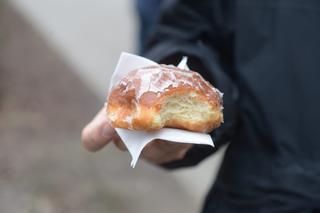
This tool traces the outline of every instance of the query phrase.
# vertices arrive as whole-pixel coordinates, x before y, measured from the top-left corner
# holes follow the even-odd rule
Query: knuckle
[[[93,151],[92,142],[92,138],[90,132],[89,132],[87,127],[86,127],[82,130],[81,134],[81,138],[82,144],[85,149],[89,151]]]
[[[83,127],[81,134],[81,140],[84,144],[87,139],[86,129],[84,128]]]
[[[97,145],[97,137],[95,131],[94,131],[87,126],[82,131],[81,136],[81,140],[84,148],[89,151],[91,152],[95,152],[99,150],[99,147]]]
[[[101,126],[94,126],[91,130],[90,137],[91,135],[91,139],[94,143],[102,141],[105,138],[102,138],[101,131]]]
[[[90,132],[88,131],[88,127],[87,126],[83,128],[81,134],[81,141],[85,143],[86,142],[91,138],[89,138]]]

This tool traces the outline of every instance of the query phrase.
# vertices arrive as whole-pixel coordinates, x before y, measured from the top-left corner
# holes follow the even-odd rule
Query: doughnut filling
[[[107,115],[113,127],[137,130],[156,130],[165,127],[176,128],[199,132],[209,132],[218,127],[223,122],[222,105],[222,94],[208,82],[202,78],[202,76],[196,72],[187,70],[183,70],[173,66],[163,65],[140,68],[130,72],[117,84],[112,89],[107,102]]]

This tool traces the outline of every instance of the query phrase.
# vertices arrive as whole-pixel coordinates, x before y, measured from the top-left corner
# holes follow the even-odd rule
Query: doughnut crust
[[[209,132],[218,127],[223,122],[222,103],[222,94],[208,82],[198,73],[193,71],[185,70],[173,66],[163,65],[146,67],[131,71],[116,85],[112,89],[108,98],[107,104],[107,115],[113,127],[135,130],[147,130],[145,131],[157,130],[164,127],[176,128],[199,132]]]

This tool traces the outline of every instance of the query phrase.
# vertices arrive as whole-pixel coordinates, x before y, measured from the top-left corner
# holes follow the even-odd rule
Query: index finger
[[[109,123],[107,119],[105,108],[103,108],[94,118],[82,131],[81,138],[83,145],[87,150],[92,151],[97,151],[101,149],[106,145],[112,140],[112,138],[116,133],[114,129]]]

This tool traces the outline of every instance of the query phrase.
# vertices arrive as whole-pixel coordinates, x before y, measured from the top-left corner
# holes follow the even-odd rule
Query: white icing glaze
[[[166,90],[170,87],[175,88],[183,84],[187,85],[191,85],[190,81],[185,78],[191,78],[193,77],[193,73],[183,72],[184,71],[175,70],[175,72],[167,71],[162,71],[159,66],[159,68],[145,69],[141,69],[137,71],[136,76],[141,78],[140,79],[140,87],[138,91],[137,92],[136,96],[138,99],[146,92],[152,92],[157,93],[162,92]],[[177,74],[179,74],[181,78],[177,78]]]
[[[212,91],[217,94],[222,98],[222,93],[217,89],[213,87],[198,73],[186,70],[182,70],[176,69],[173,72],[170,68],[175,66],[170,66],[161,66],[157,67],[155,66],[144,68],[139,69],[132,73],[128,76],[121,80],[120,86],[126,87],[123,92],[125,93],[131,90],[135,90],[136,101],[138,101],[144,93],[149,92],[155,92],[159,98],[161,92],[167,91],[169,88],[175,88],[181,85],[185,85],[194,87],[199,89],[203,91],[207,91],[203,86],[203,81],[207,88],[211,88]],[[196,81],[196,85],[191,79],[200,77],[201,81]],[[210,93],[205,93],[205,95],[210,96]]]

